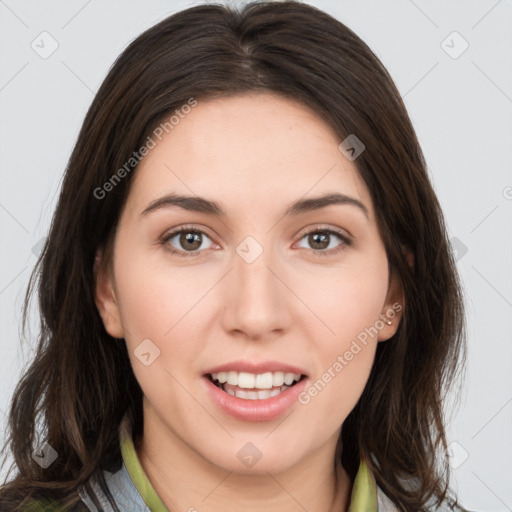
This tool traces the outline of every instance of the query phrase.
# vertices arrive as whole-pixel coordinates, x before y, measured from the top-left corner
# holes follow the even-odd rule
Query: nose
[[[240,243],[233,257],[233,268],[223,286],[224,301],[223,314],[223,325],[225,330],[240,337],[255,340],[263,340],[276,337],[288,329],[291,322],[290,302],[293,295],[285,284],[287,280],[276,255],[253,240],[249,239],[246,243]]]

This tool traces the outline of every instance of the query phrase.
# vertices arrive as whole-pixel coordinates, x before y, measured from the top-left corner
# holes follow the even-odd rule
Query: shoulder
[[[431,512],[471,512],[456,503],[450,498],[446,498],[440,505],[433,504],[433,500],[430,501],[429,510]],[[399,512],[399,510],[389,497],[385,494],[381,488],[377,486],[378,512]]]
[[[57,501],[53,501],[47,500],[40,499],[36,500],[32,500],[23,508],[23,512],[59,512],[63,510],[62,505]]]
[[[123,463],[120,469],[113,472],[106,470],[99,470],[91,476],[89,480],[77,490],[88,511],[93,512],[113,512],[119,510],[128,510],[131,512],[149,512],[149,509],[133,483]]]
[[[65,507],[62,500],[52,499],[54,500],[39,498],[41,499],[32,499],[26,504],[20,507],[21,503],[14,505],[8,509],[2,508],[2,512],[16,511],[17,512],[88,512],[88,510],[84,503],[80,500],[72,507]]]

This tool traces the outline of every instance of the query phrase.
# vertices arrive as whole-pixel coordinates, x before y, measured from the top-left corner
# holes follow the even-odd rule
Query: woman
[[[68,166],[50,232],[27,292],[26,304],[38,278],[42,330],[37,355],[15,390],[10,414],[10,448],[19,473],[0,490],[2,510],[147,510],[306,510],[310,511],[461,510],[450,490],[442,402],[465,358],[462,294],[438,202],[428,178],[425,161],[400,95],[380,61],[352,31],[319,9],[293,2],[247,4],[240,12],[223,6],[201,5],[170,16],[135,39],[115,62],[90,107]]]

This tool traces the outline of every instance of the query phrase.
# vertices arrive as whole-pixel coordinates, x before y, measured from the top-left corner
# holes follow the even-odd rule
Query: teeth
[[[272,381],[273,386],[280,386],[284,384],[284,375],[286,375],[282,372],[275,372],[272,377],[273,379],[273,383]]]
[[[279,394],[284,391],[290,387],[285,385],[280,388],[269,390],[261,390],[257,391],[253,390],[246,390],[238,388],[234,389],[230,387],[221,386],[223,390],[227,393],[238,398],[249,400],[264,400],[270,398]]]
[[[240,372],[239,374],[238,372],[238,381],[237,383],[233,383],[233,385],[238,385],[238,387],[245,388],[251,388],[251,389],[255,387],[256,376],[253,374],[248,373],[244,372]],[[232,373],[236,376],[236,371]]]
[[[257,392],[257,395],[258,399],[267,399],[271,397],[271,391],[269,390],[261,390]]]
[[[260,374],[256,375],[255,382],[255,387],[259,389],[271,389],[273,385],[273,374],[270,372],[266,372],[268,373]]]
[[[233,371],[229,371],[231,372],[227,372],[226,377],[227,380],[226,380],[228,384],[235,385],[237,384],[238,380],[237,372]]]
[[[240,391],[235,391],[235,396],[239,395],[237,396],[240,398],[253,400],[257,400],[258,398],[258,393],[255,391],[250,391],[238,390]]]
[[[220,372],[211,374],[213,380],[222,384],[226,382],[231,385],[246,389],[272,389],[272,387],[280,387],[284,384],[289,386],[300,379],[301,375],[297,374],[280,372],[268,372],[261,374],[255,374],[244,372],[228,371],[230,372]]]
[[[295,378],[295,374],[290,373],[286,373],[284,376],[284,382],[286,385],[290,385],[294,382]],[[300,374],[298,377],[300,378]]]

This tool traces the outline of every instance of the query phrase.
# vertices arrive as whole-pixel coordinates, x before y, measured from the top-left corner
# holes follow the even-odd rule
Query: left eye
[[[302,240],[306,239],[307,243],[311,244],[311,247],[316,254],[336,252],[350,245],[350,240],[341,233],[331,229],[316,229],[318,230],[311,231],[305,234],[301,239]],[[341,244],[332,244],[335,238],[341,241]],[[332,252],[331,249],[335,249]]]

